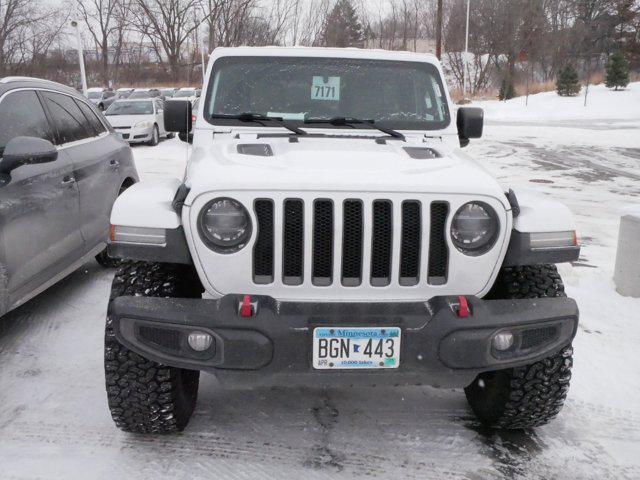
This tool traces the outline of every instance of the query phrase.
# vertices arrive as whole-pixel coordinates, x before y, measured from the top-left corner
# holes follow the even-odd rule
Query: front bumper
[[[322,303],[280,302],[265,296],[252,297],[252,302],[257,302],[257,310],[251,318],[239,316],[240,295],[228,295],[218,300],[135,297],[118,297],[110,303],[109,310],[118,340],[133,351],[162,364],[214,373],[220,382],[229,386],[291,385],[333,386],[391,384],[424,384],[443,387],[462,387],[470,384],[479,373],[529,364],[551,355],[572,342],[577,329],[578,309],[574,299],[552,298],[509,300],[485,300],[467,296],[471,314],[466,319],[457,315],[458,297],[436,297],[422,303]],[[312,331],[318,326],[355,327],[400,327],[402,332],[400,364],[397,369],[371,370],[315,370],[312,366]],[[492,351],[491,342],[494,334],[506,329],[516,333],[516,338],[527,337],[526,348],[518,348],[507,354]],[[210,333],[214,338],[213,348],[203,353],[196,352],[188,346],[187,335],[194,330]]]

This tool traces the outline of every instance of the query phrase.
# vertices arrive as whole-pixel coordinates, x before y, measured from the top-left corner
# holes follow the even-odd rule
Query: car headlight
[[[147,121],[142,121],[135,124],[134,128],[147,128],[151,126],[151,122]]]
[[[467,255],[474,256],[480,255],[490,250],[494,245],[497,239],[499,231],[499,223],[497,215],[493,209],[485,203],[481,202],[469,202],[460,207],[452,219],[451,230],[451,235],[454,245],[462,252]]]
[[[232,253],[240,250],[245,246],[251,235],[251,220],[247,211],[241,203],[231,198],[217,198],[207,203],[200,212],[198,218],[198,229],[201,237],[209,248],[220,253]]]

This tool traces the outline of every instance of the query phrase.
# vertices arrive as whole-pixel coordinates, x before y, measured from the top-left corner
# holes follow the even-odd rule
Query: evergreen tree
[[[617,91],[619,87],[623,88],[627,86],[629,82],[629,64],[621,52],[616,52],[610,57],[606,67],[606,76],[605,83],[608,88],[613,88]]]
[[[337,47],[364,47],[364,39],[363,28],[358,18],[357,13],[350,0],[339,0],[326,18],[322,38],[322,42],[324,46]]]
[[[513,84],[510,80],[505,77],[502,81],[500,87],[498,96],[499,100],[508,100],[515,97],[515,92]]]
[[[570,65],[566,65],[559,73],[556,82],[556,90],[559,96],[576,96],[580,91],[581,87],[578,78],[578,72]]]

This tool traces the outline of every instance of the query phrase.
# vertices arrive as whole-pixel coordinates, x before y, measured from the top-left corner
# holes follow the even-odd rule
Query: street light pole
[[[468,59],[468,52],[469,30],[470,4],[471,0],[467,0],[466,23],[465,45],[464,60],[463,85],[463,98],[466,93],[469,74]]]
[[[204,51],[206,47],[205,43],[205,39],[203,37],[202,44],[202,45],[200,49],[201,51],[202,73],[202,79],[204,85],[205,74],[206,75],[205,55]]]
[[[77,41],[77,47],[79,58],[79,62],[81,78],[83,93],[86,97],[87,93],[87,83],[85,69],[82,42],[78,22],[74,20],[75,21],[71,21],[71,25],[74,29],[76,33]]]

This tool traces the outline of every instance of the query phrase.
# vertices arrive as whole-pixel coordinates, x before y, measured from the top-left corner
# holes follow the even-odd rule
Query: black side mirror
[[[474,138],[481,138],[483,131],[483,109],[470,107],[462,107],[458,109],[457,116],[457,126],[461,147],[466,147],[469,143],[469,139]]]
[[[35,137],[19,136],[11,139],[6,145],[0,163],[0,172],[7,174],[19,166],[52,162],[56,160],[58,155],[57,149],[50,141]]]
[[[192,125],[192,107],[191,102],[179,100],[169,100],[165,102],[164,111],[164,118],[165,130],[169,132],[175,132],[187,134],[191,131]]]

